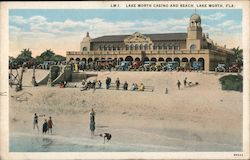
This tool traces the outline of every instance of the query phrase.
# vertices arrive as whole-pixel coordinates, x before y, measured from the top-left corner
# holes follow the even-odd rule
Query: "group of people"
[[[93,90],[97,89],[101,89],[102,87],[102,82],[99,80],[93,80],[93,82],[90,81],[86,82],[87,81],[82,81],[82,90],[95,89]]]
[[[52,123],[52,118],[50,115],[48,122],[47,119],[44,119],[44,122],[42,126],[42,130],[43,134],[47,134],[48,133],[52,134],[52,129],[54,125],[53,121]],[[93,108],[92,108],[89,114],[90,118],[90,123],[89,127],[91,132],[91,136],[95,136],[94,131],[95,133],[95,117],[96,113]],[[39,125],[38,127],[39,117],[45,117],[45,115],[39,115],[36,113],[34,113],[33,128],[34,130],[36,127],[39,132]],[[102,133],[104,134],[99,134],[99,136],[104,137],[104,144],[106,139],[107,139],[107,143],[111,138],[112,137],[110,133]]]
[[[144,91],[145,90],[145,86],[142,82],[139,87],[136,83],[134,83],[131,85],[131,89],[129,90],[133,91],[137,91],[136,90],[140,91]],[[119,78],[117,78],[115,82],[116,86],[116,89],[119,90],[120,88],[121,83],[120,82]],[[107,77],[106,81],[107,89],[111,88],[110,87],[111,82],[111,78]],[[124,89],[122,90],[128,90],[128,85],[127,81],[125,81],[122,88]],[[108,84],[107,82],[108,79]]]
[[[189,82],[187,81],[187,77],[185,77],[183,81],[184,87],[191,87],[195,85],[196,85],[200,84],[198,82],[192,83],[194,82]],[[178,89],[180,90],[181,83],[179,79],[177,82]]]
[[[49,131],[52,135],[52,128],[54,125],[52,121],[52,117],[50,115],[48,122],[47,119],[45,119],[43,124],[42,126],[42,130],[43,134],[46,134],[48,132],[49,134]],[[39,127],[38,124],[39,120],[38,117],[45,117],[45,115],[37,115],[37,113],[35,113],[34,116],[33,125],[33,129],[37,128],[38,132],[39,131]]]

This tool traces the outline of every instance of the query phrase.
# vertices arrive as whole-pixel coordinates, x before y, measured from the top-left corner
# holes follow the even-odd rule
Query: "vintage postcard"
[[[11,159],[249,159],[249,35],[250,1],[88,1],[86,2],[1,2],[1,39],[0,43],[1,49],[1,78],[0,82],[1,100],[1,147],[0,158],[4,160]]]

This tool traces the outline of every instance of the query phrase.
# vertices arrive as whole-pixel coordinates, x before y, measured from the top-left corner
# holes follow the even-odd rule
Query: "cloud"
[[[90,32],[90,36],[93,38],[105,35],[131,34],[134,32],[140,32],[144,34],[157,33],[166,33],[183,32],[187,32],[187,28],[189,23],[189,17],[185,17],[177,19],[172,18],[168,18],[160,20],[153,20],[145,19],[140,21],[138,20],[114,21],[109,21],[105,19],[97,18],[89,19],[81,20],[83,21],[77,20],[67,19],[63,21],[48,21],[47,17],[39,16],[34,16],[29,18],[25,18],[21,16],[10,16],[10,41],[12,41],[13,50],[18,50],[16,48],[25,46],[25,41],[27,46],[30,46],[30,44],[37,47],[36,50],[40,50],[38,48],[42,46],[50,46],[50,48],[53,48],[52,44],[54,44],[54,47],[61,52],[68,50],[78,50],[80,41],[86,34],[86,32]],[[215,25],[211,24],[207,22],[202,24],[203,32],[208,33],[211,35],[221,35],[228,32],[233,33],[241,33],[241,23],[239,24],[232,20],[221,20],[219,24]],[[208,16],[202,16],[202,20],[203,19],[211,20],[220,19],[226,15],[220,13],[216,13]],[[14,45],[14,42],[18,43],[22,42],[22,45]],[[234,36],[231,34],[232,38]]]
[[[230,26],[234,24],[234,21],[232,20],[226,20],[228,21],[223,21],[225,22],[218,24],[222,27],[226,27]]]
[[[227,15],[224,14],[219,12],[218,12],[210,15],[201,15],[201,19],[206,20],[219,20]]]
[[[9,18],[10,22],[17,24],[27,24],[27,19],[25,19],[21,16],[10,16]]]

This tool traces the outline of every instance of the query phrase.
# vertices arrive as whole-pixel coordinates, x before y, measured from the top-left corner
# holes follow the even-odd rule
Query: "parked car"
[[[215,72],[226,72],[226,65],[223,63],[218,63],[217,67],[215,68]]]
[[[195,71],[202,71],[203,69],[203,63],[202,62],[194,61],[192,64],[192,70]]]
[[[79,69],[82,70],[86,69],[86,62],[84,61],[80,61],[79,64]]]
[[[237,73],[241,72],[241,66],[240,66],[237,64],[232,64],[229,68],[229,72],[239,72]]]
[[[170,61],[172,62],[168,62],[163,68],[164,71],[170,71],[177,70],[177,67],[179,67],[179,62],[175,61]]]
[[[151,67],[151,70],[155,71],[159,71],[163,70],[163,68],[166,64],[166,62],[156,62],[156,64]]]
[[[177,68],[178,71],[186,71],[184,72],[188,71],[191,71],[191,66],[189,62],[180,62],[180,66],[178,67]]]
[[[97,60],[95,63],[95,70],[103,70],[101,69],[106,70],[112,70],[110,69],[114,67],[113,63],[114,65],[114,60],[110,59],[106,60],[102,59],[103,60]]]
[[[151,71],[155,68],[153,66],[157,63],[154,61],[145,61],[143,65],[144,71]]]
[[[138,69],[139,69],[142,64],[141,61],[134,61],[132,64],[131,69],[137,70]]]
[[[119,65],[117,65],[116,70],[123,71],[129,71],[131,67],[131,62],[129,61],[121,61]]]

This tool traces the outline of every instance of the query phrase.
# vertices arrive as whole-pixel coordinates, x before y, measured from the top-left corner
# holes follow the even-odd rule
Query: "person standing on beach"
[[[180,89],[181,84],[179,80],[178,80],[177,84],[179,91]]]
[[[93,108],[92,107],[90,114],[90,127],[91,135],[94,135],[95,127],[95,112]]]
[[[119,90],[120,83],[119,78],[117,78],[116,83],[116,89]]]
[[[106,80],[106,89],[109,89],[109,77],[107,77]]]
[[[52,126],[54,126],[53,121],[52,123],[52,119],[53,118],[49,117],[48,124],[48,133],[50,131],[52,135]]]
[[[184,81],[184,85],[186,88],[187,82],[187,77],[185,77]]]
[[[35,128],[36,127],[39,132],[38,121],[38,117],[44,117],[46,115],[40,115],[38,116],[37,113],[34,113],[33,127],[34,130]]]
[[[90,114],[89,112],[90,117],[90,121],[95,121],[95,112],[93,108],[92,107]]]
[[[123,87],[124,90],[127,90],[128,88],[128,84],[126,80]]]
[[[45,121],[43,125],[43,134],[46,134],[48,129],[48,124],[46,118]]]

